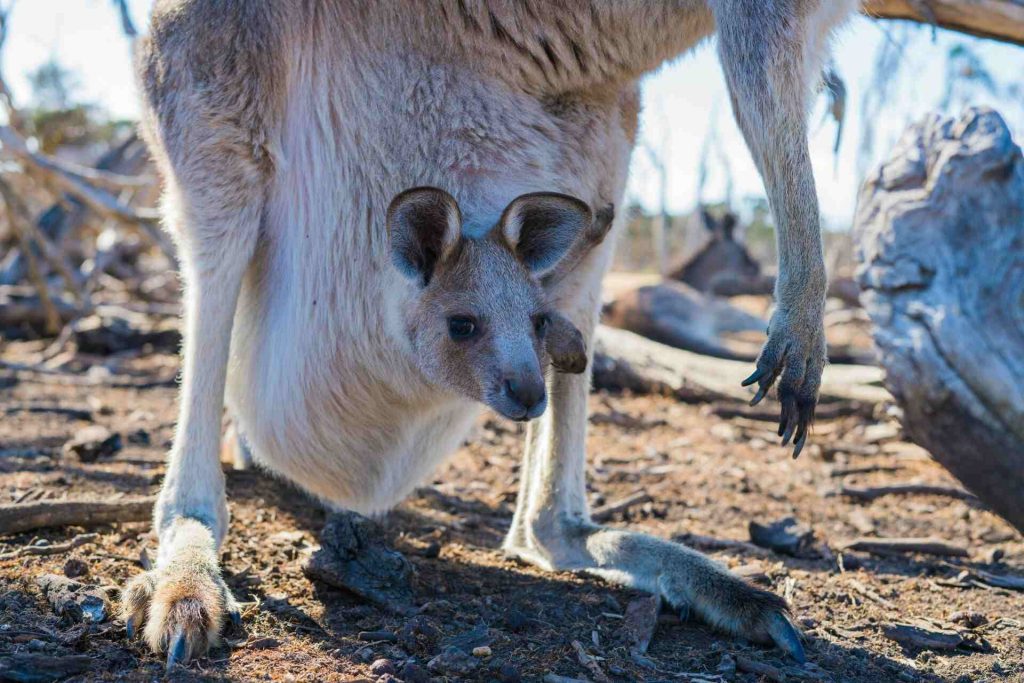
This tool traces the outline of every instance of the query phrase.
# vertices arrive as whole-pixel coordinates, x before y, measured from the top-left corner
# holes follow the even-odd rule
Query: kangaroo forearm
[[[821,235],[817,195],[805,139],[786,142],[789,154],[770,155],[778,161],[766,164],[765,181],[772,210],[777,219],[776,236],[779,270],[775,291],[778,302],[788,304],[799,304],[803,307],[823,307],[827,283]]]

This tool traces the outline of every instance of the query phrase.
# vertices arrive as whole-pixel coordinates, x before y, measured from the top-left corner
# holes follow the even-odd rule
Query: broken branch
[[[78,534],[68,542],[58,544],[39,546],[34,545],[23,547],[11,552],[0,554],[0,561],[5,560],[13,559],[24,556],[41,556],[58,554],[66,552],[85,544],[94,543],[98,540],[99,535],[95,533]]]
[[[826,497],[835,497],[839,496],[851,498],[861,501],[869,502],[881,497],[892,495],[928,495],[943,496],[972,502],[980,503],[978,498],[966,490],[955,487],[936,485],[912,484],[895,484],[868,488],[842,487],[826,494]]]
[[[968,557],[968,550],[962,546],[951,544],[940,539],[928,538],[859,538],[843,546],[840,550],[849,550],[867,552],[875,554],[916,553],[944,556]]]
[[[80,526],[85,527],[116,523],[148,521],[151,517],[156,497],[147,497],[117,501],[45,501],[28,504],[0,505],[0,535],[8,535],[48,527]]]

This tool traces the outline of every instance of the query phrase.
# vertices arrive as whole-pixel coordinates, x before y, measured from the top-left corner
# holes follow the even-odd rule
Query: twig
[[[6,409],[5,414],[10,415],[22,412],[37,414],[56,414],[77,420],[92,421],[93,415],[91,410],[82,408],[77,408],[53,405],[16,405]]]
[[[163,378],[152,378],[125,376],[103,377],[85,376],[79,373],[75,373],[34,365],[30,365],[0,360],[0,368],[8,370],[19,380],[70,386],[104,386],[114,388],[126,388],[145,389],[161,387],[173,387],[177,385],[177,374],[171,377]]]
[[[45,501],[27,504],[0,505],[0,535],[9,535],[46,527],[81,526],[85,527],[115,523],[147,521],[151,518],[155,497],[146,497],[127,500],[111,501]]]
[[[896,472],[906,468],[901,465],[864,465],[866,466],[843,467],[835,467],[830,472],[830,477],[838,477],[879,472]]]
[[[603,522],[608,520],[617,514],[625,511],[632,507],[646,503],[653,500],[651,495],[645,491],[638,491],[626,497],[600,507],[592,511],[591,520],[598,522]]]
[[[126,0],[112,0],[115,7],[119,12],[123,31],[129,40],[133,41],[138,37],[138,32],[131,17],[128,9]]]
[[[849,579],[848,583],[853,589],[861,595],[891,610],[894,606],[892,602],[884,598],[867,586],[855,579]]]
[[[740,404],[719,402],[711,405],[707,412],[724,419],[739,418],[775,423],[779,422],[778,411],[773,411],[769,408],[751,407]],[[819,420],[832,420],[850,416],[870,417],[874,409],[873,405],[856,401],[840,401],[834,403],[819,405],[815,410],[815,418]]]
[[[86,533],[77,535],[69,541],[63,543],[43,546],[29,545],[7,553],[0,554],[0,561],[5,560],[13,559],[24,556],[41,556],[58,554],[69,551],[84,544],[94,543],[98,540],[99,535],[95,533]]]
[[[770,551],[748,542],[729,539],[722,539],[714,537],[695,534],[684,534],[673,539],[686,545],[709,550],[736,550],[762,557],[768,557],[772,555]]]
[[[912,484],[898,484],[866,488],[842,487],[825,495],[828,497],[843,496],[866,502],[888,495],[927,495],[944,496],[977,503],[979,499],[968,491],[955,487],[936,485]]]
[[[737,668],[746,673],[752,673],[756,675],[778,683],[783,683],[787,680],[786,675],[783,671],[771,665],[757,661],[743,655],[736,655],[735,657]]]
[[[589,654],[578,640],[573,640],[571,644],[575,652],[580,665],[587,669],[597,683],[611,683],[611,679],[605,673],[600,666],[595,657]]]
[[[994,574],[980,569],[976,569],[972,572],[980,581],[991,586],[1013,590],[1024,591],[1024,577],[1009,575]]]
[[[940,539],[930,538],[861,538],[844,545],[839,549],[868,552],[876,554],[917,553],[944,556],[952,556],[965,557],[969,555],[968,550],[962,546],[951,544]]]

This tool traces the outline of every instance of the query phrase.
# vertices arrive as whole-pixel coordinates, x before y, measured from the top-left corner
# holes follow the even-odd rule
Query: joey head
[[[483,403],[509,419],[528,420],[542,415],[547,403],[544,368],[549,359],[558,371],[580,373],[586,368],[586,349],[581,332],[565,317],[550,307],[542,282],[574,248],[580,237],[590,231],[594,219],[588,206],[576,198],[554,193],[533,193],[518,197],[507,206],[496,225],[477,237],[463,234],[461,210],[453,196],[438,188],[420,187],[401,192],[392,202],[386,214],[392,262],[413,284],[415,292],[402,310],[403,326],[419,369],[435,384]]]

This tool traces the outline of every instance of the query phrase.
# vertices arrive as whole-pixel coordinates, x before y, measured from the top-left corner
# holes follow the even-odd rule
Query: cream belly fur
[[[233,363],[229,370],[227,399],[259,463],[291,480],[331,504],[365,513],[383,512],[401,500],[459,446],[480,410],[477,405],[427,382],[411,362],[397,310],[416,288],[390,266],[379,209],[399,190],[418,185],[442,186],[459,200],[467,233],[492,226],[511,199],[526,192],[553,190],[580,197],[595,207],[621,201],[637,113],[635,84],[597,100],[560,102],[561,111],[573,114],[570,121],[546,111],[536,99],[484,82],[472,73],[382,54],[356,71],[362,78],[351,83],[338,74],[310,73],[299,68],[280,140],[280,166],[263,224],[265,243],[244,283],[232,343]],[[395,108],[393,95],[373,89],[374,76],[412,94],[408,108]],[[429,131],[404,139],[410,115]],[[372,160],[368,167],[350,163],[355,158]],[[457,117],[462,125],[453,129],[449,122]]]

